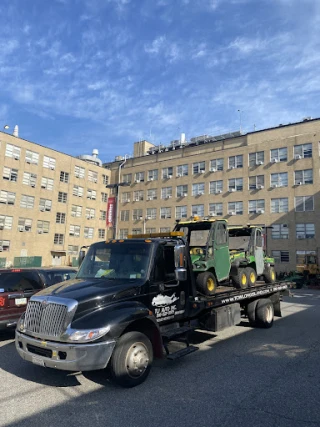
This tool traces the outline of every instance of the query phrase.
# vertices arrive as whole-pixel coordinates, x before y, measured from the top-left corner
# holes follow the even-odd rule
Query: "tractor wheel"
[[[276,274],[273,266],[269,266],[271,267],[265,267],[264,275],[264,279],[266,283],[275,283],[276,279]]]
[[[198,275],[196,279],[197,288],[199,292],[207,296],[212,296],[215,294],[217,286],[217,281],[214,275],[210,272],[205,272],[198,274]]]
[[[248,282],[248,286],[251,287],[255,286],[257,279],[257,275],[256,271],[252,268],[251,267],[247,267],[245,270],[246,274],[247,274]]]
[[[246,289],[248,286],[248,279],[245,268],[239,268],[236,274],[232,276],[232,281],[235,287],[239,289]]]

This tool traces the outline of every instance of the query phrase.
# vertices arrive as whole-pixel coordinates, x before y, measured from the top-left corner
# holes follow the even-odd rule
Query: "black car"
[[[4,329],[15,326],[22,313],[24,312],[29,298],[37,292],[49,286],[74,278],[77,273],[77,269],[65,267],[39,267],[37,268],[22,268],[0,269],[0,329]]]

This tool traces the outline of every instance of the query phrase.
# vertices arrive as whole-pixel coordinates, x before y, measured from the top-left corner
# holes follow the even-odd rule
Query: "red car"
[[[15,327],[17,322],[24,311],[25,311],[27,302],[32,295],[44,288],[60,282],[74,278],[77,273],[77,269],[65,267],[40,267],[38,268],[22,268],[4,269],[0,270],[0,330]]]

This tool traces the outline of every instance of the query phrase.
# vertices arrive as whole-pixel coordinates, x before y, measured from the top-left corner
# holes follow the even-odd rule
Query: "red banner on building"
[[[107,212],[106,223],[107,227],[112,227],[114,224],[115,215],[116,203],[116,198],[114,197],[109,197],[108,199],[107,208]]]

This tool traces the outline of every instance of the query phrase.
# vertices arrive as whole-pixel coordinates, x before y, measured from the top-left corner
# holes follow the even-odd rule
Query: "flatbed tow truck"
[[[199,348],[190,344],[190,333],[195,329],[217,332],[240,323],[243,317],[247,317],[251,325],[263,328],[271,328],[275,316],[281,316],[281,295],[289,286],[285,283],[272,283],[256,282],[254,287],[243,289],[221,284],[213,295],[204,295],[197,290],[188,243],[181,232],[176,232],[129,236],[132,238],[97,242],[89,247],[75,279],[52,286],[31,297],[25,313],[17,325],[15,342],[17,351],[23,359],[41,366],[71,371],[87,371],[107,368],[115,382],[125,387],[132,387],[141,383],[148,377],[154,358],[176,359],[195,351]],[[184,343],[184,348],[171,353],[168,344],[175,341]]]

